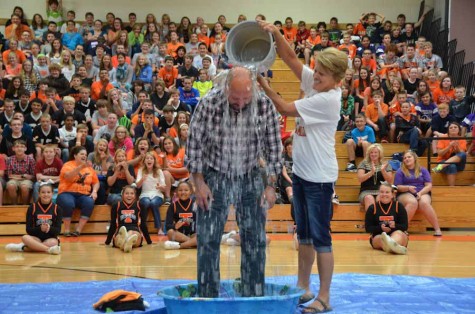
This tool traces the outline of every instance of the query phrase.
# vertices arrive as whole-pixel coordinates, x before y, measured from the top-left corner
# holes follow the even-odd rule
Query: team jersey
[[[30,205],[27,211],[26,218],[26,230],[27,234],[40,238],[43,241],[49,238],[57,238],[61,231],[62,217],[62,210],[58,205],[54,203],[46,204],[42,204],[39,201]],[[41,231],[41,224],[50,224],[50,229],[48,233]]]
[[[196,233],[196,214],[193,210],[194,201],[190,199],[182,201],[178,200],[174,202],[170,205],[168,209],[165,223],[167,230],[176,230],[186,235],[191,235]],[[175,229],[175,224],[180,221],[185,222],[179,229]]]

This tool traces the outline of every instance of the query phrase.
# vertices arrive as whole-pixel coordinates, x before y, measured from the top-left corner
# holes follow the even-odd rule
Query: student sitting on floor
[[[43,184],[39,189],[39,201],[29,205],[26,216],[26,230],[27,234],[22,236],[22,242],[17,244],[13,243],[7,244],[5,248],[7,251],[16,252],[28,251],[37,252],[43,252],[55,255],[61,254],[58,236],[61,232],[62,216],[62,212],[60,207],[52,202],[53,192],[53,186],[48,184]]]
[[[197,247],[196,226],[196,212],[193,210],[194,200],[190,198],[193,190],[191,183],[187,182],[181,182],[177,188],[177,193],[178,199],[169,206],[167,213],[166,220],[167,236],[169,241],[166,241],[164,245],[165,249],[180,249],[195,248]]]
[[[132,249],[142,246],[143,237],[149,245],[153,243],[149,235],[147,225],[147,210],[142,210],[137,199],[136,191],[133,186],[127,185],[122,190],[122,200],[114,205],[111,210],[111,220],[107,238],[104,244],[109,245],[113,238],[113,246],[121,249],[126,253],[130,253]]]
[[[370,239],[370,243],[373,248],[377,250],[383,250],[388,253],[401,254],[407,254],[408,236],[406,232],[408,228],[408,219],[406,211],[400,202],[394,201],[393,188],[391,184],[387,182],[382,182],[379,188],[379,201],[369,206],[365,216],[365,228],[367,232],[371,233]]]

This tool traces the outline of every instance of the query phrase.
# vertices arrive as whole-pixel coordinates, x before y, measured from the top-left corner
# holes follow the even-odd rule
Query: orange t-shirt
[[[428,86],[430,90],[432,93],[438,88],[440,88],[440,82],[441,81],[437,80],[433,82],[431,81],[427,81]]]
[[[439,88],[438,88],[434,90],[433,95],[433,101],[438,105],[442,103],[446,103],[449,104],[451,100],[453,100],[455,97],[455,91],[454,89],[450,89],[450,90],[446,92]]]
[[[366,87],[363,93],[363,96],[367,96],[368,98],[368,99],[367,103],[369,104],[373,103],[373,99],[371,95],[372,92],[371,87],[367,87],[367,89]],[[384,92],[381,88],[382,96],[384,99]]]
[[[348,49],[349,53],[349,57],[352,59],[356,56],[357,50],[357,49],[356,45],[352,44],[348,44],[348,45],[343,44],[338,46],[338,49],[341,50],[344,48]]]
[[[200,34],[198,34],[198,41],[201,42],[205,43],[209,49],[210,43],[210,38],[207,36]]]
[[[373,59],[368,60],[364,58],[362,58],[362,67],[370,68],[372,72],[372,73],[376,73],[377,67],[376,61]]]
[[[372,103],[368,105],[365,112],[366,117],[370,119],[372,122],[377,123],[377,122],[379,118],[378,110],[375,105],[376,104]],[[383,112],[385,116],[387,116],[389,111],[388,105],[384,103],[381,103],[382,109]]]
[[[171,154],[167,154],[166,157],[167,163],[169,168],[183,168],[184,166],[185,150],[184,148],[180,148],[177,155],[175,157]],[[185,172],[187,173],[180,174],[172,173],[172,176],[176,179],[184,179],[189,177],[189,172]]]
[[[311,44],[312,46],[319,45],[317,44],[321,43],[321,39],[320,35],[318,35],[314,38],[316,39],[313,39],[310,37],[307,38],[307,42]]]
[[[466,140],[460,139],[462,140],[438,140],[437,144],[437,148],[439,149],[443,149],[447,148],[450,144],[450,142],[454,141],[458,142],[460,149],[465,152],[467,151],[467,144]],[[453,148],[449,149],[447,153],[443,155],[438,154],[437,162],[438,162],[449,159],[455,152],[456,151]],[[445,134],[440,137],[447,137],[449,136]]]
[[[91,88],[91,98],[94,100],[98,100],[102,89],[103,88],[103,84],[99,81],[95,81],[97,82],[92,83]],[[115,87],[110,83],[109,82],[106,88],[106,92]]]
[[[297,33],[297,29],[295,27],[291,27],[289,30],[287,27],[283,27],[282,30],[283,30],[285,39],[290,43],[294,43],[296,40]]]
[[[129,161],[137,157],[135,153],[135,150],[130,150],[126,153],[126,157],[127,161]],[[163,158],[154,150],[153,149],[153,153],[161,168],[162,166],[163,168]],[[138,162],[134,167],[135,174],[137,175],[138,173],[139,168],[143,165],[142,162]]]
[[[19,51],[18,49],[14,51],[17,56],[18,61],[19,63],[23,63],[26,59],[26,55],[20,50]],[[7,62],[9,53],[13,51],[9,50],[11,49],[4,51],[2,54],[3,60],[5,65]]]
[[[224,43],[226,40],[226,35],[225,33],[221,33],[222,42]],[[215,43],[215,37],[213,36],[214,37],[210,37],[209,40],[210,44]]]
[[[138,125],[139,121],[138,123],[138,116],[137,114],[133,116],[131,120],[131,123],[135,125]],[[159,122],[159,119],[156,117],[154,117],[154,125],[157,126],[158,126]],[[142,113],[141,122],[145,121],[144,113]]]
[[[111,57],[111,63],[114,68],[117,68],[119,64],[118,65],[117,55]],[[125,61],[126,63],[130,65],[131,64],[131,60],[129,56],[126,56]]]
[[[92,192],[92,185],[93,185],[99,182],[96,172],[93,168],[89,167],[84,168],[80,170],[76,177],[69,179],[65,179],[65,174],[72,171],[79,166],[75,160],[65,163],[60,173],[60,182],[58,188],[58,195],[64,192],[77,193],[88,195]]]
[[[0,100],[4,100],[5,98],[6,90],[4,89],[0,89]]]
[[[46,102],[47,98],[48,98],[44,92],[40,90],[34,92],[32,92],[30,97],[30,101],[31,101],[36,98],[37,98],[43,101],[43,103]],[[55,98],[55,100],[61,100],[61,99],[56,93]]]
[[[394,122],[395,118],[394,114],[398,112],[401,113],[401,108],[399,102],[395,101],[389,108],[390,120],[390,122]],[[409,104],[411,105],[410,112],[412,114],[417,114],[415,107],[413,104]]]
[[[176,50],[181,46],[183,46],[183,44],[182,43],[177,41],[174,45],[172,42],[167,43],[167,54],[173,56],[171,57],[176,58],[177,54]]]
[[[29,32],[31,37],[33,38],[34,36],[34,34],[29,26],[22,24],[20,24],[14,31],[13,28],[14,24],[11,24],[5,28],[5,38],[9,40],[11,39],[11,36],[14,36],[16,40],[20,40],[23,32],[27,31]],[[15,32],[15,34],[12,33]]]
[[[366,35],[366,30],[362,23],[358,23],[354,28],[353,31],[353,35],[357,35],[361,37],[365,35]]]
[[[170,70],[169,70],[165,67],[164,67],[159,70],[158,76],[163,79],[164,82],[167,88],[173,85],[175,81],[175,80],[178,76],[178,69],[174,67]]]

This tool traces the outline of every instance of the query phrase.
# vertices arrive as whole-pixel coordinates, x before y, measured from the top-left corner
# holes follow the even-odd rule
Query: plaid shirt
[[[239,113],[230,108],[227,97],[221,89],[213,89],[199,103],[191,121],[187,148],[186,165],[191,173],[203,173],[204,168],[208,167],[231,176],[237,176],[249,173],[253,169],[257,168],[259,157],[265,157],[268,175],[276,175],[280,173],[282,168],[281,159],[282,146],[281,142],[278,115],[270,99],[262,95],[258,96],[257,105],[253,103],[247,106]]]
[[[10,157],[7,160],[7,174],[8,176],[15,175],[20,175],[24,174],[31,175],[35,176],[35,165],[36,163],[34,159],[31,155],[25,155],[23,160],[19,161],[15,155]]]

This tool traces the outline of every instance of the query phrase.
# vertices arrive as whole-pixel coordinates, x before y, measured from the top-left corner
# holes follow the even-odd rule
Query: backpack
[[[391,167],[392,167],[393,171],[397,171],[400,168],[404,153],[394,153],[391,158],[388,162]]]

